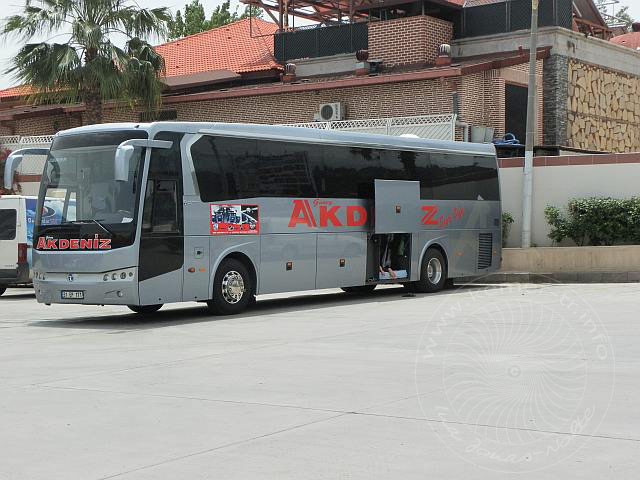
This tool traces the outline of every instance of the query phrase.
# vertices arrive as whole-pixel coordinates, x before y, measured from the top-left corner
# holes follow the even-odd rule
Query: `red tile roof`
[[[640,33],[636,32],[632,32],[614,37],[610,41],[614,43],[628,47],[636,50],[640,50]]]
[[[237,74],[277,69],[281,67],[273,57],[273,35],[277,29],[277,24],[259,19],[245,19],[221,27],[189,36],[154,47],[165,59],[167,77],[222,70],[228,70]],[[30,87],[22,85],[0,90],[0,100],[25,96],[34,92]]]
[[[0,91],[0,99],[5,99],[15,97],[25,96],[34,93],[34,90],[30,86],[26,85],[19,85],[17,86],[11,87]]]
[[[278,28],[276,24],[259,19],[245,19],[237,22],[160,45],[154,48],[165,58],[167,76],[185,75],[216,70],[229,70],[236,73],[244,73],[276,69],[280,67],[273,57],[273,34]]]
[[[636,50],[640,50],[640,23],[637,22],[633,24],[633,30],[632,32],[621,35],[615,37],[610,40],[611,42],[631,48]]]

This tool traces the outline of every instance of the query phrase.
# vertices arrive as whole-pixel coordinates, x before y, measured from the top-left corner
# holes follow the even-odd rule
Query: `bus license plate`
[[[61,292],[62,299],[84,299],[84,291],[73,291],[65,290]]]

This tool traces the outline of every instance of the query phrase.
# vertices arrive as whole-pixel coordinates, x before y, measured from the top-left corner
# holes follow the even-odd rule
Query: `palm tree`
[[[86,107],[85,124],[101,123],[104,100],[125,101],[132,105],[137,101],[148,111],[156,111],[160,104],[162,84],[159,79],[164,73],[164,59],[144,40],[152,36],[165,37],[170,14],[166,8],[143,9],[128,0],[26,0],[22,13],[6,19],[1,31],[4,36],[14,36],[26,43],[12,61],[12,65],[6,72],[37,92],[30,99],[35,103],[63,102],[68,103],[83,101]],[[118,37],[127,39],[123,49],[111,40]],[[50,37],[47,42],[27,43],[35,37]],[[50,41],[63,37],[65,42],[55,43]]]

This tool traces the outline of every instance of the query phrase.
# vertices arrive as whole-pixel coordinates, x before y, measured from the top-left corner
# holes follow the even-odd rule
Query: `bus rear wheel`
[[[142,305],[144,306],[136,305],[127,305],[128,308],[134,312],[140,314],[149,314],[157,312],[163,305],[164,304],[157,304],[153,305]]]
[[[354,294],[365,294],[373,292],[377,285],[375,284],[371,284],[369,285],[365,285],[346,287],[341,287],[341,291],[342,290],[347,293]]]
[[[420,293],[431,293],[440,291],[444,288],[447,281],[447,273],[446,262],[441,252],[435,248],[428,248],[422,260],[420,280],[413,284],[414,291]]]
[[[215,315],[231,315],[239,313],[245,309],[252,301],[254,297],[254,289],[249,272],[245,265],[240,261],[233,258],[227,258],[221,262],[218,268],[214,279],[212,299],[207,302],[209,308]]]

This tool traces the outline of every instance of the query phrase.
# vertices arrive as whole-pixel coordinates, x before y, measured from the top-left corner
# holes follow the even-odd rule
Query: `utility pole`
[[[537,77],[536,73],[537,59],[538,29],[538,10],[539,0],[532,0],[530,52],[527,117],[525,156],[523,175],[522,221],[522,248],[530,248],[531,244],[532,210],[533,163],[533,158],[534,154],[533,150],[536,137],[536,127]]]

